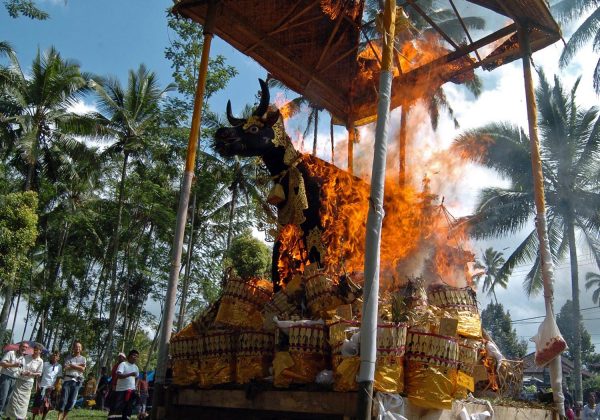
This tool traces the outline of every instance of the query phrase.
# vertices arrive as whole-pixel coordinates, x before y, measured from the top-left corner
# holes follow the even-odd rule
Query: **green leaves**
[[[35,243],[38,233],[37,227],[38,219],[37,209],[38,199],[36,192],[29,191],[22,193],[12,193],[0,197],[0,286],[4,287],[13,280],[18,270],[27,270],[30,263],[28,256],[29,251]]]
[[[17,18],[21,15],[36,20],[45,20],[49,18],[49,14],[46,12],[38,8],[33,0],[5,0],[4,2],[6,10],[12,18]]]
[[[505,312],[502,304],[494,303],[489,303],[487,307],[481,313],[482,326],[489,334],[494,341],[498,346],[504,356],[508,359],[520,359],[527,353],[527,343],[523,340],[519,341],[517,337],[515,329],[512,328],[510,312]]]
[[[264,278],[270,269],[271,258],[270,251],[263,242],[253,237],[250,231],[245,231],[244,233],[233,240],[232,244],[227,256],[231,262],[234,269],[239,276],[245,279],[260,277]]]

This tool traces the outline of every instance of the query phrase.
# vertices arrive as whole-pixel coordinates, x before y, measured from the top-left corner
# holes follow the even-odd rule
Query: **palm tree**
[[[61,168],[83,147],[72,134],[89,132],[90,117],[74,114],[71,110],[73,105],[89,91],[89,75],[81,72],[78,64],[69,60],[64,60],[53,47],[43,54],[38,52],[32,64],[30,74],[26,75],[22,70],[19,62],[10,45],[4,42],[0,46],[0,53],[7,56],[10,62],[10,66],[0,66],[0,142],[4,147],[14,167],[24,176],[24,190],[38,190],[41,180],[49,176],[51,183],[60,177]],[[4,291],[4,305],[10,305],[13,293],[11,284]],[[3,309],[2,314],[9,313]]]
[[[5,130],[12,131],[15,149],[20,152],[14,164],[24,173],[25,181],[24,190],[35,189],[40,174],[52,169],[47,159],[53,149],[74,150],[78,142],[69,134],[85,132],[85,128],[89,128],[89,116],[81,116],[71,112],[72,106],[89,92],[90,75],[80,71],[79,65],[69,60],[64,60],[53,47],[43,54],[38,52],[32,64],[31,74],[27,75],[22,71],[16,56],[6,49],[6,43],[1,49],[10,57],[11,66],[0,68],[0,91],[3,99],[0,111],[2,115],[0,122]]]
[[[592,295],[592,301],[596,304],[600,304],[600,274],[591,272],[586,273],[586,290],[596,287]]]
[[[505,260],[503,256],[502,252],[496,251],[491,247],[486,249],[483,255],[483,262],[476,261],[475,268],[477,269],[484,270],[473,276],[474,280],[478,282],[483,278],[482,292],[487,293],[494,296],[495,303],[498,304],[495,288],[499,286],[505,289],[507,288],[508,280],[508,273],[504,272],[500,274],[500,268],[505,264]]]
[[[536,91],[547,207],[548,232],[551,253],[555,263],[569,255],[571,266],[572,298],[575,310],[579,312],[579,280],[577,260],[576,232],[580,232],[600,267],[600,245],[596,237],[600,231],[600,215],[597,210],[600,205],[599,181],[600,165],[598,146],[600,139],[600,121],[597,108],[581,109],[577,106],[575,93],[580,80],[567,93],[556,76],[553,87],[549,84],[544,74],[540,71],[540,83]],[[476,214],[471,218],[472,235],[477,238],[490,238],[516,233],[525,227],[529,228],[535,211],[529,139],[520,128],[508,123],[493,123],[484,127],[466,132],[456,139],[454,147],[465,157],[497,171],[511,182],[509,188],[487,188],[481,194],[478,201]],[[508,258],[499,271],[500,276],[508,273],[518,264],[533,262],[523,284],[528,295],[534,294],[541,289],[540,260],[538,237],[534,228]],[[573,351],[575,362],[576,398],[581,399],[581,361],[580,344],[578,340]],[[579,331],[579,324],[573,326],[574,331]]]
[[[593,42],[592,47],[595,52],[600,52],[600,3],[596,0],[560,0],[552,6],[552,11],[562,23],[567,23],[580,18],[581,16],[591,12],[591,13],[580,25],[572,35],[565,46],[560,58],[560,66],[564,67],[569,64],[576,52],[593,38]],[[593,85],[597,93],[600,93],[600,58],[599,58],[594,71],[593,78]]]
[[[109,78],[93,85],[97,94],[99,112],[96,116],[105,137],[117,140],[103,152],[108,156],[122,154],[123,158],[116,194],[118,198],[117,205],[117,213],[113,236],[111,257],[112,261],[111,282],[110,286],[111,302],[107,343],[107,349],[102,360],[104,365],[107,359],[109,350],[112,344],[113,334],[118,312],[117,303],[117,271],[120,233],[124,201],[124,189],[130,157],[142,154],[155,134],[159,124],[160,110],[159,105],[164,94],[175,87],[171,84],[167,85],[164,89],[160,87],[156,74],[148,70],[144,65],[140,65],[137,71],[129,70],[127,86],[123,87],[117,79]]]

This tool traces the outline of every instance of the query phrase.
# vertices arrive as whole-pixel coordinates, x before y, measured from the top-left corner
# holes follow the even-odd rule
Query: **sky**
[[[157,73],[162,86],[172,81],[170,63],[164,58],[164,50],[175,36],[166,25],[166,11],[172,2],[165,0],[39,0],[39,5],[51,15],[48,21],[33,21],[26,18],[13,19],[0,7],[0,40],[7,40],[12,44],[25,71],[39,49],[43,51],[53,45],[65,58],[76,59],[84,71],[113,76],[125,82],[129,69],[136,69],[142,63]],[[414,179],[420,180],[424,175],[429,176],[436,191],[443,197],[451,212],[457,217],[468,214],[472,210],[478,191],[485,186],[506,184],[490,171],[470,165],[462,165],[451,170],[437,162],[435,157],[445,150],[462,130],[478,127],[492,121],[508,121],[527,127],[521,62],[517,61],[490,72],[476,71],[483,81],[484,93],[476,100],[461,87],[448,83],[444,88],[460,124],[459,130],[444,116],[436,133],[427,125],[423,109],[416,108],[411,117],[416,146],[409,149],[409,156],[414,168]],[[216,37],[211,53],[224,55],[240,72],[226,89],[210,99],[211,109],[223,111],[228,98],[233,100],[234,113],[253,100],[258,87],[257,78],[266,76],[266,71],[255,62]],[[591,75],[597,60],[590,46],[584,47],[567,68],[560,70],[557,64],[563,45],[559,42],[533,55],[535,66],[542,67],[549,78],[558,73],[568,89],[581,74],[582,79],[578,92],[579,104],[586,107],[598,105],[598,98],[592,90]],[[511,278],[508,289],[497,291],[498,300],[510,311],[513,320],[544,315],[543,296],[527,298],[520,284],[529,267],[519,266]],[[592,340],[600,352],[600,308],[594,306],[583,285],[585,273],[594,270],[591,256],[581,247],[579,254],[581,292],[581,308],[593,308],[583,312],[585,326],[592,335]],[[555,307],[557,311],[571,295],[568,260],[556,266]],[[373,127],[361,128],[361,143],[356,146],[356,164],[360,173],[368,175],[370,164],[368,151],[372,143]],[[478,255],[489,245],[509,255],[526,233],[522,233],[508,238],[471,244]],[[536,333],[541,318],[514,324],[520,337],[527,340]],[[330,160],[328,118],[324,117],[327,121],[319,135],[318,156]],[[335,163],[345,168],[345,130],[336,129],[337,152]],[[300,142],[294,134],[303,130],[298,122],[287,127],[298,146]],[[399,111],[393,111],[391,120],[393,134],[399,126]],[[79,110],[93,109],[93,102],[78,105]],[[479,295],[481,307],[486,306],[490,298]],[[391,143],[388,162],[394,161],[394,147]],[[16,331],[22,330],[22,317],[18,315]],[[567,40],[572,28],[567,26],[562,32]],[[493,25],[502,24],[503,18],[494,17]],[[470,6],[465,11],[470,14],[475,6]],[[305,149],[311,147],[312,142],[306,141]],[[529,352],[534,349],[533,343],[529,343]]]

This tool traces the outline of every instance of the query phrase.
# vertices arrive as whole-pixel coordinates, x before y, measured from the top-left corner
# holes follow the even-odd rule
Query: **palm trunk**
[[[118,255],[121,223],[124,198],[124,187],[129,153],[125,151],[124,157],[119,185],[118,206],[117,220],[113,237],[112,262],[110,294],[110,313],[108,325],[108,335],[106,341],[106,350],[101,361],[101,366],[105,366],[108,361],[109,353],[112,349],[112,344],[117,315],[117,291],[116,289],[117,277]]]
[[[347,169],[350,174],[354,174],[353,167],[354,167],[353,162],[353,155],[355,136],[355,129],[353,124],[349,124],[347,127],[348,134],[347,155],[348,153],[347,162]]]
[[[318,128],[318,120],[319,110],[315,108],[314,113],[315,113],[314,120],[314,133],[313,144],[312,155],[316,157],[317,152],[317,148]]]
[[[14,280],[11,280],[5,288],[4,293],[4,301],[0,315],[0,331],[1,333],[0,340],[4,340],[6,334],[9,314],[12,304],[14,289],[12,284]]]
[[[20,303],[21,297],[21,292],[19,289],[19,292],[17,296],[17,301],[15,307],[14,315],[11,329],[11,333],[10,340],[8,341],[12,342],[13,341],[14,331],[16,323],[16,320],[18,315],[18,311]]]
[[[581,367],[582,369],[581,340],[581,320],[579,294],[579,285],[575,231],[572,217],[567,223],[569,243],[571,276],[572,288],[573,314],[572,318],[574,322],[572,327],[574,339],[573,348],[571,351],[574,361],[574,382],[575,394],[574,396],[576,401],[583,401]]]
[[[29,340],[32,341],[36,333],[36,329],[38,328],[38,324],[40,316],[40,312],[38,312],[36,316],[36,318],[32,328],[32,331]]]
[[[46,290],[52,291],[56,286],[56,282],[59,276],[63,258],[65,246],[68,238],[69,226],[68,222],[65,222],[63,228],[63,233],[60,242],[56,260],[51,270],[51,276],[48,280]],[[46,327],[46,323],[50,321],[50,311],[52,303],[49,302],[43,306],[41,319],[40,323],[40,327],[37,333],[36,341],[43,342],[44,335]]]
[[[331,116],[330,127],[330,131],[331,151],[331,161],[335,166],[335,153],[334,136],[334,132],[333,115]]]
[[[144,371],[148,371],[149,366],[152,355],[156,349],[158,342],[159,333],[160,331],[163,319],[162,314],[163,313],[161,310],[161,317],[159,322],[157,328],[155,335],[153,339],[150,347],[148,351],[147,359],[146,363],[144,367]]]
[[[33,179],[35,168],[35,164],[29,164],[28,167],[26,182],[24,188],[25,191],[30,191],[32,188]]]
[[[30,294],[29,299],[27,302],[27,308],[26,313],[25,322],[21,338],[20,342],[21,341],[23,341],[25,337],[26,332],[29,320],[30,310],[31,306],[30,302],[31,296]]]
[[[232,196],[229,216],[228,227],[228,232],[227,237],[226,248],[225,252],[223,256],[223,262],[228,254],[231,244],[233,233],[233,227],[238,190],[237,183],[235,183],[232,192]],[[227,270],[223,269],[223,276],[221,282],[221,287],[223,288],[225,287],[225,283],[227,279]]]
[[[230,248],[233,234],[233,228],[235,213],[237,199],[238,193],[238,189],[237,184],[235,184],[232,193],[231,205],[230,207],[228,225],[228,230],[226,246],[226,250],[225,254],[227,254]]]

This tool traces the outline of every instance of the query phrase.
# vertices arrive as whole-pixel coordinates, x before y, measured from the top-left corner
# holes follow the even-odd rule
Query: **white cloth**
[[[53,387],[56,382],[57,378],[62,375],[62,366],[57,363],[53,365],[49,363],[45,363],[44,365],[40,382],[40,387],[43,388]]]
[[[137,374],[134,376],[130,376],[126,378],[122,379],[118,379],[115,391],[135,390],[135,383],[136,379],[139,374],[139,369],[136,364],[132,364],[127,361],[125,361],[118,365],[117,374],[128,374],[134,372]]]
[[[8,351],[4,356],[1,361],[11,363],[19,362],[24,365],[24,355],[17,355],[15,351]],[[0,374],[3,374],[13,378],[18,378],[22,367],[11,367],[9,368],[3,368],[0,370]]]
[[[75,380],[81,382],[84,378],[84,373],[80,371],[75,369],[65,368],[64,373],[64,381]],[[80,355],[76,356],[71,355],[65,359],[65,366],[70,365],[68,364],[86,365],[86,358]]]
[[[29,382],[33,382],[35,377],[39,377],[42,373],[43,369],[43,360],[39,357],[34,359],[30,356],[25,356],[25,360],[23,365],[23,369],[21,371],[19,379],[23,381]],[[23,375],[28,371],[29,375]]]
[[[31,391],[33,387],[33,381],[27,381],[22,378],[18,378],[15,383],[13,390],[8,402],[4,415],[9,418],[24,419],[26,418],[30,399],[31,397]]]

